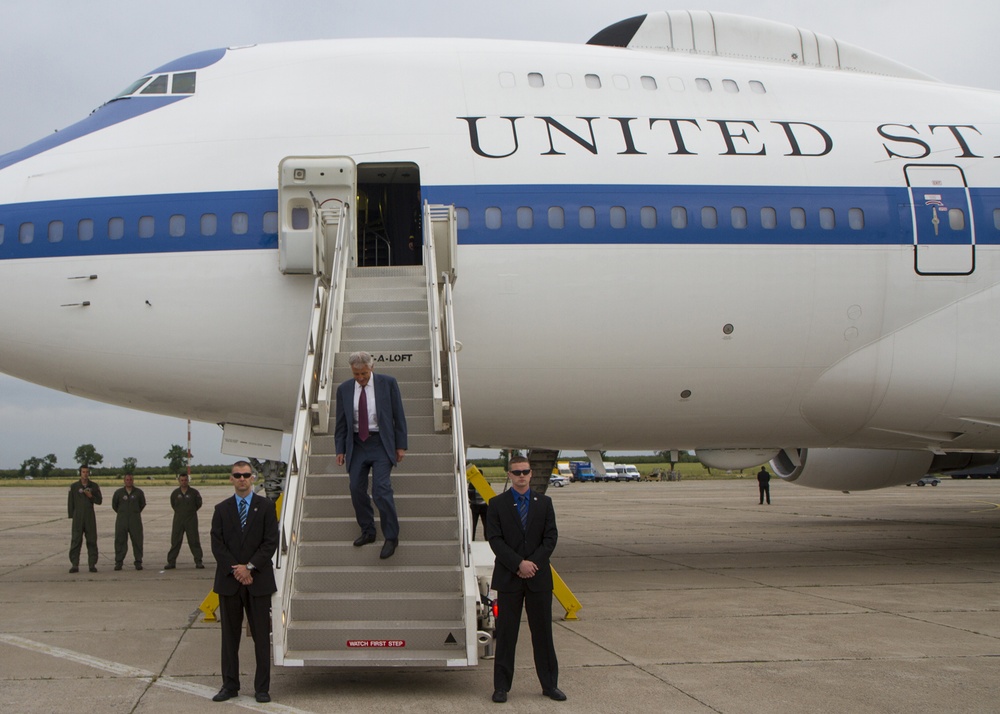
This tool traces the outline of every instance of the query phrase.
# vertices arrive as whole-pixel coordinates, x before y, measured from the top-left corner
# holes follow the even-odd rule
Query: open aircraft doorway
[[[421,265],[422,223],[419,170],[416,164],[410,163],[358,163],[357,231],[358,239],[358,267],[409,265]]]

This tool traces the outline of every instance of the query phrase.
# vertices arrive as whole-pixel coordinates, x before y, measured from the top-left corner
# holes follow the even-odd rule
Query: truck
[[[568,480],[572,480],[572,472],[569,465],[569,461],[558,461],[552,470],[551,475],[554,476],[562,476]]]
[[[570,461],[569,466],[572,476],[572,481],[587,482],[585,481],[595,482],[595,477],[594,470],[589,462],[579,461]]]

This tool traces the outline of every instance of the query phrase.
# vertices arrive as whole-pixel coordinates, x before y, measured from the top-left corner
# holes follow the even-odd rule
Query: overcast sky
[[[874,51],[952,83],[999,89],[1000,45],[996,40],[1000,5],[980,0],[951,0],[947,3],[924,0],[815,0],[642,2],[627,0],[509,0],[490,2],[467,0],[344,2],[337,0],[143,0],[0,0],[0,155],[79,120],[148,70],[191,52],[217,47],[301,39],[395,36],[489,37],[581,43],[609,24],[646,12],[669,9],[703,9],[757,16],[793,24]],[[170,444],[186,442],[186,422],[98,404],[0,375],[0,468],[15,468],[27,457],[56,453],[60,466],[73,465],[73,453],[79,444],[92,443],[105,457],[105,465],[120,466],[124,456],[135,456],[141,465],[162,465]],[[194,425],[193,448],[196,463],[223,463],[230,459],[220,453],[221,430],[213,425]]]

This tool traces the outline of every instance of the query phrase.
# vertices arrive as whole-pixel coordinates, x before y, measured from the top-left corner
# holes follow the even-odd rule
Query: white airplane
[[[1000,96],[990,91],[944,85],[906,66],[816,33],[773,22],[709,12],[658,12],[609,26],[584,45],[478,40],[410,39],[312,41],[214,50],[184,57],[148,73],[84,120],[0,159],[0,370],[16,377],[104,402],[195,420],[290,431],[314,279],[280,272],[278,166],[287,157],[340,157],[357,171],[359,232],[381,223],[396,263],[420,262],[416,216],[423,201],[457,208],[459,278],[454,292],[466,445],[597,450],[694,449],[708,465],[733,468],[770,462],[778,475],[802,485],[846,491],[910,482],[933,469],[975,463],[1000,449],[1000,168]]]

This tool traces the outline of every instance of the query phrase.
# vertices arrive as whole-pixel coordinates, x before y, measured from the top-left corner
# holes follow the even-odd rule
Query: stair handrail
[[[326,229],[336,224],[337,230],[332,252],[332,264],[327,272],[326,265],[314,282],[313,304],[295,410],[291,449],[286,475],[281,520],[281,543],[276,552],[275,567],[281,569],[283,555],[293,541],[293,534],[298,526],[301,497],[299,483],[307,474],[311,434],[327,432],[333,391],[332,386],[333,358],[339,348],[349,252],[346,238],[348,234],[348,205],[342,205],[335,209],[316,210],[316,225],[326,239]]]
[[[324,327],[324,340],[316,394],[317,418],[314,428],[315,433],[328,434],[331,409],[335,388],[333,381],[334,358],[339,349],[341,340],[347,271],[350,263],[348,239],[351,225],[349,204],[342,204],[337,210],[323,209],[322,219],[325,233],[327,226],[337,225],[337,229],[329,275],[332,303],[327,311]]]
[[[287,467],[279,521],[279,545],[274,554],[277,590],[272,597],[272,641],[273,655],[276,662],[283,662],[286,643],[284,623],[290,607],[292,587],[291,579],[297,554],[296,547],[301,497],[300,480],[306,477],[308,469],[310,436],[314,411],[312,407],[316,387],[315,368],[317,357],[321,352],[325,314],[329,309],[329,292],[321,275],[314,278],[313,303],[310,318],[301,378],[297,394],[292,436],[292,446]]]
[[[456,488],[460,503],[460,532],[462,536],[462,549],[465,569],[471,567],[471,552],[470,513],[465,475],[467,468],[459,383],[457,355],[459,348],[455,333],[455,328],[452,283],[448,274],[443,272],[442,277],[444,311],[445,341],[445,352],[448,361],[449,391],[451,422]]]
[[[332,247],[323,257],[330,259],[331,265],[323,264],[314,282],[312,307],[299,387],[297,392],[291,449],[286,475],[279,525],[280,544],[275,553],[274,566],[279,575],[273,619],[277,622],[283,620],[289,608],[292,591],[291,580],[295,565],[297,537],[301,516],[304,491],[301,486],[307,476],[312,434],[327,432],[333,391],[332,379],[333,359],[339,349],[348,265],[350,261],[349,240],[350,233],[349,206],[343,205],[336,209],[316,209],[316,224],[324,240],[318,242],[330,246],[328,230],[336,225],[336,232]],[[274,626],[272,642],[276,660],[283,657],[285,644],[284,627]]]
[[[432,385],[432,394],[435,426],[435,430],[440,432],[445,430],[441,355],[444,346],[441,330],[441,314],[436,253],[432,224],[430,204],[425,200],[423,210],[423,255],[427,281],[428,318],[430,345],[430,354]]]

